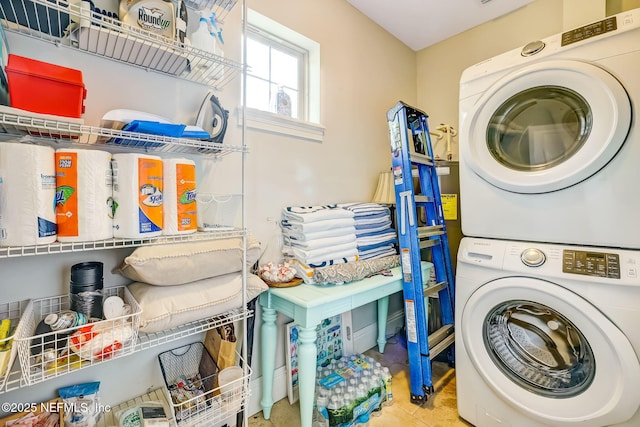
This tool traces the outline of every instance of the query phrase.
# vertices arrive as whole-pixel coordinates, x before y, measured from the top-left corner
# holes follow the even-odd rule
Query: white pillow
[[[127,286],[129,290],[142,309],[140,324],[140,332],[151,333],[169,329],[186,323],[219,315],[242,306],[242,273],[231,273],[182,285],[172,286],[155,286],[144,283],[133,283]],[[269,287],[259,277],[252,274],[247,274],[247,303]]]
[[[125,258],[124,263],[115,271],[131,280],[158,286],[172,286],[241,271],[242,267],[242,238],[230,238],[220,240],[198,241],[139,247],[129,256]],[[251,267],[259,258],[261,251],[260,242],[247,235],[247,266]]]

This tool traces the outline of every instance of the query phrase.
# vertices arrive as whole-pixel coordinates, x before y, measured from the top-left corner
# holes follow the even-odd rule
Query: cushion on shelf
[[[167,286],[178,285],[227,274],[242,271],[242,238],[238,238],[204,241],[198,241],[138,247],[131,255],[125,258],[123,264],[114,271],[132,280],[158,286]],[[247,246],[246,263],[249,268],[256,262],[261,252],[261,243],[251,236],[247,236]]]
[[[129,290],[142,309],[140,324],[140,332],[151,333],[169,329],[186,323],[219,315],[242,306],[242,274],[237,272],[180,285],[172,286],[157,286],[136,282],[127,286]],[[247,273],[247,302],[269,288],[258,276]]]

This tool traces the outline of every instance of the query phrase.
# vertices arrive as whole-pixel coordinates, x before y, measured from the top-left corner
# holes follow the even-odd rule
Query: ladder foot
[[[422,396],[411,394],[411,403],[418,405],[420,405],[427,401],[427,396]]]
[[[434,393],[435,391],[434,386],[432,385],[430,386],[423,386],[423,390],[425,394],[427,396]],[[425,399],[426,401],[426,398]]]

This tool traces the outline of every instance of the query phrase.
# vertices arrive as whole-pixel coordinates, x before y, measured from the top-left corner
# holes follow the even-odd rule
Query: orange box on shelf
[[[78,118],[85,112],[84,101],[86,97],[86,90],[84,86],[81,71],[11,54],[9,54],[5,69],[8,81],[10,103],[11,107],[39,113]]]

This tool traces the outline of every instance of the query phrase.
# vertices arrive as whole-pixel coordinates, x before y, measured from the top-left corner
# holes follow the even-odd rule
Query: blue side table
[[[382,353],[386,344],[386,328],[389,300],[390,295],[403,290],[403,284],[400,266],[392,269],[392,276],[379,275],[357,281],[341,286],[320,286],[304,284],[289,288],[272,288],[260,295],[259,301],[262,308],[261,345],[261,362],[263,381],[263,393],[261,402],[264,418],[269,419],[273,401],[273,376],[275,368],[275,360],[277,336],[276,317],[279,312],[293,319],[299,327],[298,367],[300,412],[302,427],[311,427],[315,384],[317,352],[316,347],[316,327],[323,320],[377,300],[378,308],[378,349]],[[428,279],[431,263],[423,262],[423,277]]]

